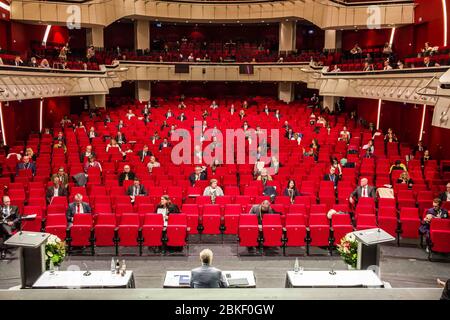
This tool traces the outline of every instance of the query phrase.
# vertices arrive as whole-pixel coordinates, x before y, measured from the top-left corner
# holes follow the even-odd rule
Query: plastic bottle
[[[296,258],[294,265],[294,271],[297,275],[299,271],[299,265],[298,258]]]
[[[114,274],[115,272],[115,263],[114,258],[112,258],[111,263],[111,273]]]

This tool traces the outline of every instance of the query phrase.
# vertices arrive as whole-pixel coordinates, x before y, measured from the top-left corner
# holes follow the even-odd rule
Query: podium
[[[379,267],[380,255],[380,248],[379,244],[388,242],[396,240],[390,234],[379,228],[374,228],[372,229],[362,230],[353,232],[358,243],[357,262],[357,268],[355,269],[362,270],[368,269],[371,266],[375,266]],[[379,272],[376,273],[379,275]]]
[[[31,288],[36,281],[45,271],[45,246],[47,238],[51,235],[47,233],[33,232],[20,231],[22,232],[18,232],[5,242],[5,245],[15,247],[19,247],[20,271],[21,275],[21,288]]]

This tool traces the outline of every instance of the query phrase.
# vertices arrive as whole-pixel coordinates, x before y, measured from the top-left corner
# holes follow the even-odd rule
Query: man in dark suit
[[[90,145],[86,146],[85,152],[81,153],[80,156],[80,162],[84,163],[86,159],[90,158],[91,156],[94,157],[96,156],[95,152],[92,151],[92,147],[93,146]]]
[[[58,177],[62,186],[65,188],[69,187],[68,186],[69,180],[68,174],[66,173],[65,172],[64,167],[60,167],[57,173],[53,174],[51,178],[53,182],[54,177]]]
[[[0,235],[3,239],[3,242],[10,238],[13,234],[13,232],[19,225],[19,211],[17,206],[12,206],[9,196],[3,196],[3,204],[0,210]],[[1,259],[4,259],[6,256],[6,248],[4,245],[1,249]]]
[[[19,175],[19,171],[22,170],[30,170],[32,171],[32,175],[34,176],[36,172],[36,166],[34,162],[32,162],[29,156],[24,156],[23,158],[23,162],[17,164],[16,173],[16,175]]]
[[[130,196],[132,204],[133,203],[134,203],[136,195],[137,196],[145,196],[147,195],[147,191],[143,185],[140,185],[140,181],[138,178],[134,178],[134,184],[128,187],[127,194],[128,195]]]
[[[438,67],[441,66],[437,63],[433,61],[431,61],[429,56],[425,56],[423,62],[423,67],[427,67],[425,68],[432,67]]]
[[[350,203],[354,204],[358,202],[360,198],[369,197],[374,198],[375,200],[376,195],[376,191],[375,187],[371,186],[368,185],[368,179],[363,177],[360,181],[360,186],[357,187],[351,194],[349,199]]]
[[[119,145],[121,145],[127,141],[125,135],[119,131],[118,131],[116,136],[115,139]]]
[[[125,165],[123,169],[123,171],[119,176],[119,185],[122,186],[123,186],[123,181],[126,180],[134,180],[136,176],[135,175],[132,171],[131,173],[131,169],[129,165]]]
[[[67,189],[63,186],[60,184],[60,180],[58,176],[55,176],[53,179],[53,186],[48,187],[46,194],[47,203],[50,204],[54,196],[55,197],[67,196]]]
[[[160,143],[159,147],[159,151],[162,151],[163,148],[170,147],[171,145],[171,143],[167,141],[169,140],[166,138],[164,138],[163,142]]]
[[[200,252],[200,259],[202,263],[202,266],[191,270],[191,274],[190,285],[191,288],[217,288],[226,287],[227,283],[223,277],[221,270],[218,269],[211,266],[213,255],[212,251],[209,249],[205,249]]]
[[[184,113],[182,113],[176,118],[181,121],[186,121],[187,119],[187,118]]]
[[[142,150],[138,151],[137,155],[138,155],[141,162],[143,162],[147,156],[153,156],[153,153],[148,149],[148,145],[144,145]]]
[[[420,234],[425,236],[427,245],[426,250],[428,253],[429,251],[429,247],[431,243],[430,238],[430,223],[433,218],[449,219],[448,218],[448,212],[445,208],[441,208],[441,201],[438,197],[433,200],[433,207],[427,210],[425,217],[419,227],[419,232]]]
[[[448,201],[450,201],[450,182],[446,184],[446,191],[442,193],[439,195],[439,199],[443,202]]]
[[[81,201],[83,200],[83,196],[80,193],[76,194],[74,198],[74,202],[70,203],[68,207],[66,215],[67,217],[67,221],[72,224],[74,214],[90,214],[91,212],[91,208],[89,204],[85,202]]]
[[[324,180],[327,181],[332,181],[336,190],[337,187],[339,178],[338,175],[335,174],[335,167],[331,166],[333,167],[330,167],[330,172],[324,176]]]
[[[191,184],[191,186],[195,186],[196,181],[203,180],[207,180],[207,174],[205,168],[200,166],[196,166],[195,168],[195,172],[191,173],[190,177],[189,175],[189,180]]]

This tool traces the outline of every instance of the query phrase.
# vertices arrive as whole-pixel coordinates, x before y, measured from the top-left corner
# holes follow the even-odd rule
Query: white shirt
[[[52,196],[57,197],[58,195],[59,188],[54,188],[54,195]]]

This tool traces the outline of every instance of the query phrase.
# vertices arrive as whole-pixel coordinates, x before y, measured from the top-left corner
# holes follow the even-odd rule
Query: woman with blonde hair
[[[37,158],[35,154],[34,153],[33,149],[30,147],[28,147],[27,149],[26,147],[25,156],[29,156],[31,160],[32,159],[34,161],[36,161],[36,157]]]
[[[412,179],[410,177],[408,173],[409,172],[403,171],[405,172],[402,172],[397,180],[397,183],[402,184],[406,184],[408,185],[408,189],[412,189],[412,187],[414,183]]]

